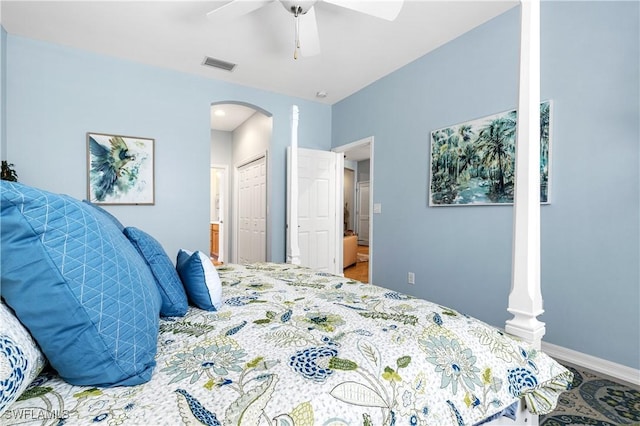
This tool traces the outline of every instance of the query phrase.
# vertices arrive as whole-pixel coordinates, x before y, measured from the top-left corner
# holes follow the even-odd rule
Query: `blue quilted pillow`
[[[139,229],[134,227],[128,227],[123,230],[125,235],[146,261],[155,278],[162,300],[162,304],[160,312],[162,316],[183,316],[186,314],[188,307],[187,297],[182,283],[173,264],[167,255],[160,243],[150,235]]]
[[[107,217],[122,231],[124,230],[124,227],[120,221],[112,214],[103,208],[96,204],[92,203],[88,200],[84,199],[86,200],[81,200],[88,205],[92,206],[94,208],[99,212]]]
[[[146,382],[151,378],[156,350],[161,300],[152,275],[145,262],[114,223],[92,207],[68,196],[55,194],[16,183],[0,181],[1,263],[2,296],[22,323],[27,327],[52,365],[63,379],[74,385],[103,386],[134,385]]]
[[[222,304],[222,290],[221,281],[217,272],[209,257],[200,251],[192,252],[180,249],[178,253],[176,268],[185,288],[189,300],[196,306],[201,309],[212,311],[216,311]]]

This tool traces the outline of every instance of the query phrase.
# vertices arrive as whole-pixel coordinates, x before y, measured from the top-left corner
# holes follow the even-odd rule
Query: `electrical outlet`
[[[415,284],[415,274],[412,272],[408,272],[408,284]]]

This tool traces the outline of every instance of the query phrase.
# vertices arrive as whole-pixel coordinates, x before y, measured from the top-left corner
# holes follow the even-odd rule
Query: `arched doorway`
[[[212,257],[214,248],[218,249],[216,260],[223,262],[242,262],[265,261],[269,258],[269,231],[268,208],[269,199],[267,195],[269,180],[268,153],[271,141],[272,129],[272,115],[258,106],[238,101],[219,101],[211,104],[211,219],[211,239]],[[226,170],[226,175],[218,181],[218,175]]]

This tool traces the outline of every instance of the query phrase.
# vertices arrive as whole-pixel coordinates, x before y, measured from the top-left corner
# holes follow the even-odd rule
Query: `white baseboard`
[[[589,355],[542,341],[542,351],[553,358],[561,361],[565,361],[574,365],[587,368],[588,369],[632,384],[640,387],[640,370],[619,364]]]

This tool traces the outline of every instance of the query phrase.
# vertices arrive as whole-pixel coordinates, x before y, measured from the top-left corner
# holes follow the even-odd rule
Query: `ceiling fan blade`
[[[373,16],[390,21],[395,20],[399,13],[403,5],[403,0],[323,0],[324,2],[332,4]]]
[[[232,20],[246,14],[258,9],[274,0],[253,0],[249,1],[245,0],[233,0],[216,8],[207,13],[207,18],[218,20]]]
[[[320,44],[315,8],[312,7],[307,13],[299,16],[299,28],[300,50],[303,56],[308,57],[318,55],[320,52]]]

